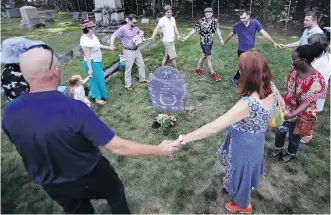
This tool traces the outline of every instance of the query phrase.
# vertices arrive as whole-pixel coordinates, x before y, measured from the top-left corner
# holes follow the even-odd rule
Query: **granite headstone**
[[[147,18],[142,18],[141,20],[141,24],[149,24],[149,19]]]
[[[84,20],[88,19],[88,13],[85,11],[83,11],[82,14],[82,20]]]
[[[53,18],[52,17],[52,13],[50,11],[46,11],[45,14],[45,22],[54,22]]]
[[[19,9],[17,8],[13,8],[9,9],[6,9],[7,17],[10,18],[21,17],[21,14]]]
[[[186,98],[188,88],[188,84],[185,81],[184,77],[172,67],[168,66],[160,66],[154,73],[150,73],[149,77],[150,81],[149,85],[148,85],[153,107],[157,110],[161,111],[176,112],[184,112],[185,108]]]
[[[78,22],[79,20],[79,12],[73,12],[73,22]]]

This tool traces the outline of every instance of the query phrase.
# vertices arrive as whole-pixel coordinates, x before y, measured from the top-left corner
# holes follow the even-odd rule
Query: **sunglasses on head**
[[[26,51],[36,48],[42,48],[50,51],[51,53],[51,59],[49,67],[50,70],[52,67],[53,61],[53,57],[54,53],[53,49],[49,46],[45,44],[37,44],[39,45],[34,45],[29,47]]]

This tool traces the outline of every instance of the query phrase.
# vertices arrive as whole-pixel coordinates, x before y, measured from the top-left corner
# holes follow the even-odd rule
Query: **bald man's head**
[[[20,65],[21,71],[24,77],[29,84],[33,81],[37,81],[39,80],[45,82],[50,81],[58,76],[59,76],[59,69],[57,65],[57,61],[56,57],[52,55],[51,51],[46,49],[40,48],[34,48],[30,50],[29,50],[22,55],[21,56],[20,61]],[[53,57],[53,62],[51,66],[50,66],[52,59]]]

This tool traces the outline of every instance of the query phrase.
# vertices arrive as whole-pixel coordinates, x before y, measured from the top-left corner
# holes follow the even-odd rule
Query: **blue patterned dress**
[[[250,118],[246,121],[240,121],[230,126],[229,130],[222,145],[218,151],[219,158],[222,164],[226,166],[226,172],[223,183],[223,186],[230,195],[234,196],[234,202],[242,208],[247,208],[249,205],[250,197],[250,193],[253,188],[260,188],[260,178],[263,174],[264,164],[264,151],[265,135],[271,119],[277,105],[277,96],[275,89],[273,93],[274,98],[272,110],[265,110],[253,96],[243,97],[243,98],[248,104],[250,111]]]

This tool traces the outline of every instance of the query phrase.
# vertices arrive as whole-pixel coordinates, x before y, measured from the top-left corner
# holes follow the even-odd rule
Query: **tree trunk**
[[[139,13],[138,10],[138,0],[136,0],[136,13],[137,17]]]
[[[194,14],[193,10],[194,6],[194,1],[192,0],[192,20],[194,19],[194,15],[193,12]]]
[[[264,4],[263,15],[263,21],[265,24],[266,20],[267,12],[268,4],[268,0],[264,0]]]
[[[295,8],[295,12],[294,17],[293,15],[294,20],[302,20],[303,18],[302,16],[304,13],[307,1],[308,0],[298,0]]]
[[[86,0],[84,0],[85,5],[85,9],[87,12],[88,9]]]

